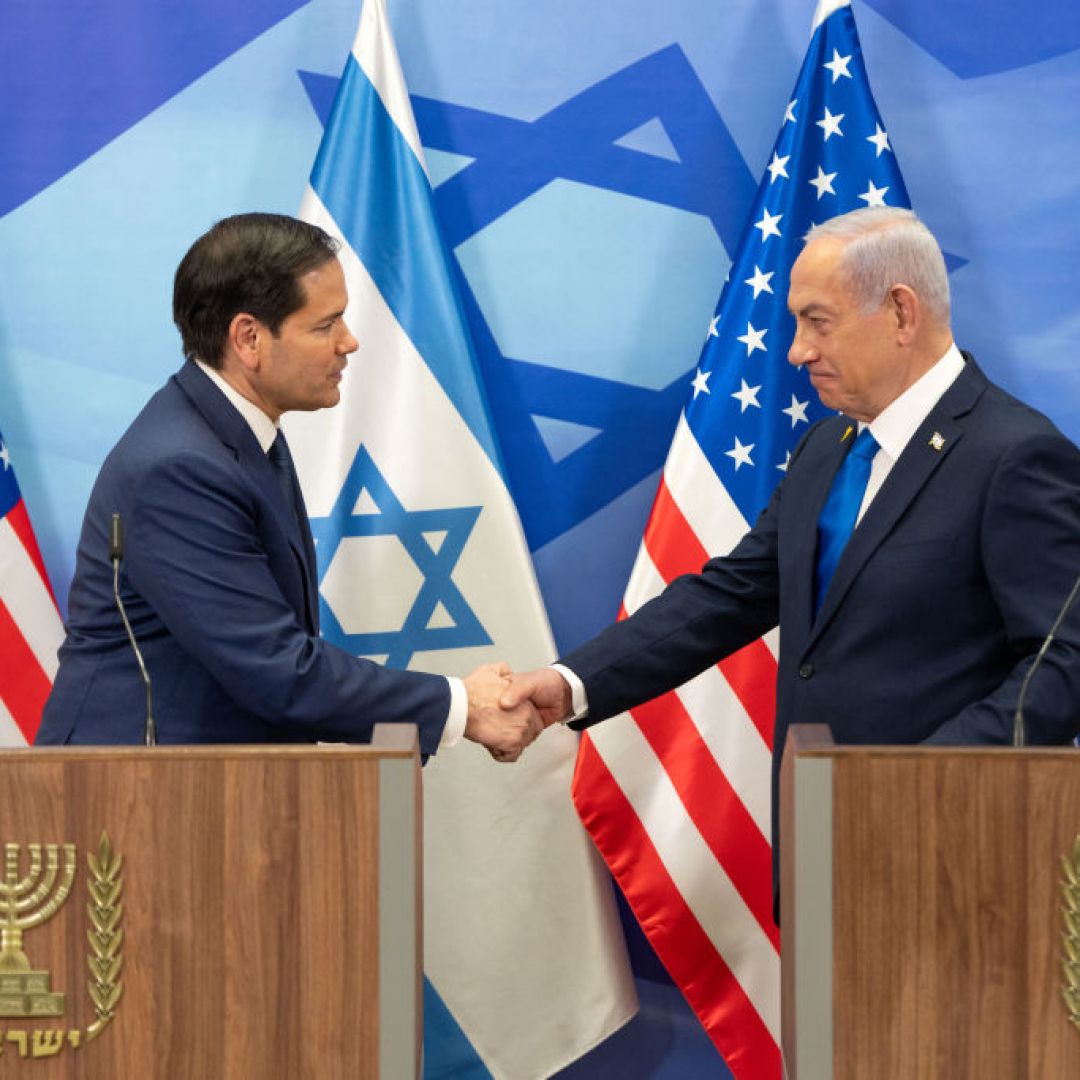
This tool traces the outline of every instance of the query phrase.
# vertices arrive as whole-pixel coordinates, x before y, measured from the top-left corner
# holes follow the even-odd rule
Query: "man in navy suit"
[[[792,270],[788,302],[797,324],[788,359],[805,370],[825,405],[842,413],[811,427],[792,457],[785,476],[759,520],[729,554],[709,560],[700,573],[678,578],[658,597],[549,668],[519,676],[501,702],[509,707],[531,697],[548,724],[572,717],[586,727],[669,690],[779,624],[780,638],[773,791],[788,726],[794,722],[827,723],[838,743],[1009,744],[1020,684],[1080,570],[1080,452],[1049,420],[994,386],[952,340],[946,267],[936,240],[909,210],[877,208],[853,212],[816,227]],[[1072,619],[1030,685],[1025,708],[1029,742],[1066,745],[1080,729],[1080,620]],[[833,513],[858,470],[857,453],[866,463],[845,534],[837,540]]]
[[[487,665],[463,680],[390,669],[348,654],[319,637],[317,573],[312,539],[294,469],[278,423],[283,412],[334,407],[348,356],[358,345],[343,320],[348,296],[334,241],[318,227],[279,215],[247,214],[223,220],[195,243],[176,270],[173,313],[183,341],[186,363],[148,403],[106,459],[92,493],[82,529],[59,668],[37,738],[37,743],[142,743],[146,708],[143,687],[114,598],[109,523],[119,513],[126,534],[119,589],[152,678],[158,739],[170,743],[367,741],[376,723],[404,721],[418,724],[424,756],[464,736],[486,745],[501,760],[513,760],[542,727],[531,706],[505,714],[495,703],[505,684],[503,666]]]

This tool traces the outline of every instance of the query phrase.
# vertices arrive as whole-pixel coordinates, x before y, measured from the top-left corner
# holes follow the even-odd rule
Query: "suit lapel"
[[[291,507],[287,506],[273,468],[247,422],[196,364],[188,360],[174,377],[182,390],[225,446],[232,452],[247,475],[273,509],[277,522],[292,548],[301,572],[307,619],[311,632],[318,633],[317,573],[314,548],[309,528],[301,525]],[[307,521],[302,495],[297,485],[295,491],[298,506]]]
[[[960,419],[972,409],[987,385],[986,379],[969,355],[965,354],[966,366],[914,434],[857,527],[842,554],[812,629],[808,645],[812,644],[837,610],[858,574],[889,534],[933,474],[947,458],[965,433]]]

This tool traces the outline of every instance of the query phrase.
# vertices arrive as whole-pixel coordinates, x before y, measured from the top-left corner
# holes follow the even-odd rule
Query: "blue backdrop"
[[[607,623],[617,610],[668,442],[737,238],[809,39],[813,0],[531,0],[387,0],[436,190],[438,211],[453,251],[513,484],[559,644],[570,647]],[[83,507],[103,456],[150,394],[181,361],[170,311],[171,273],[192,239],[220,216],[254,207],[295,213],[358,16],[359,0],[35,0],[2,0],[0,51],[0,420],[57,594],[64,604]],[[1072,0],[1017,5],[1003,0],[863,0],[854,4],[870,80],[915,207],[952,256],[956,335],[994,378],[1047,413],[1074,439],[1080,438],[1080,311],[1075,298],[1080,272],[1080,7]],[[628,1076],[690,1075],[682,1052],[702,1053],[692,1023],[683,1030],[663,986],[649,997],[664,1033]]]

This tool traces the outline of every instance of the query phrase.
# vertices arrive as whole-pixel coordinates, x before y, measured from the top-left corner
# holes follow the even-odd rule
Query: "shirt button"
[[[815,671],[814,663],[806,662],[801,665],[798,672],[799,676],[804,679],[808,679],[811,678]]]

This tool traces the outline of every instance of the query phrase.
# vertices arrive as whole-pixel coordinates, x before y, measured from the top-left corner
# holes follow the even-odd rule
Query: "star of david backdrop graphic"
[[[521,515],[556,640],[565,651],[615,617],[678,415],[687,398],[712,315],[806,46],[814,0],[691,0],[674,6],[639,0],[505,4],[490,0],[389,0],[388,9],[435,191],[435,203],[482,372],[506,477]],[[219,217],[250,208],[296,213],[356,23],[359,0],[247,0],[224,8],[207,0],[42,0],[3,4],[0,67],[0,425],[59,605],[64,611],[82,512],[101,460],[137,411],[182,360],[170,313],[171,274],[192,239]],[[856,0],[854,6],[870,81],[914,204],[949,251],[957,337],[994,379],[1049,414],[1072,439],[1080,438],[1080,317],[1072,286],[1080,277],[1080,131],[1073,116],[1080,93],[1080,8],[1071,0],[940,4],[929,0]],[[476,507],[413,504],[360,449],[328,515],[312,522],[317,539],[331,517],[339,521],[337,549],[321,553],[323,622],[355,651],[397,664],[417,664],[425,651],[479,647],[488,635],[454,573],[474,534]],[[640,1023],[569,1070],[571,1075],[717,1075],[716,1055],[647,951],[634,951],[643,997],[661,1027]],[[363,544],[393,545],[416,589],[361,617],[335,606],[335,582]],[[486,1075],[476,1061],[443,1075]],[[450,1017],[438,1049],[454,1054]]]

